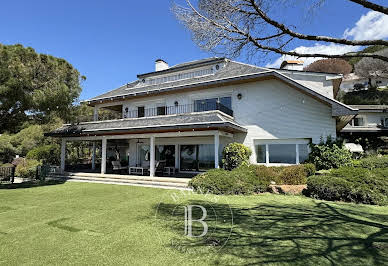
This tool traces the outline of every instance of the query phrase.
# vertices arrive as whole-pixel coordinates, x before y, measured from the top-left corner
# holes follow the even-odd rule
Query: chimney
[[[280,69],[291,70],[303,70],[303,66],[304,62],[299,60],[285,60],[287,61],[283,61],[280,67]]]
[[[169,68],[169,66],[165,61],[161,59],[157,59],[155,62],[155,71],[160,71],[165,70]]]

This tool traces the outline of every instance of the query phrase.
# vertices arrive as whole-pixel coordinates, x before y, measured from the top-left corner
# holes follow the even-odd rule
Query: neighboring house
[[[349,106],[355,109],[359,109],[359,113],[342,129],[341,133],[377,133],[388,134],[388,105],[351,105]]]
[[[238,142],[250,147],[253,152],[250,159],[251,163],[273,165],[296,164],[303,162],[308,157],[308,143],[315,143],[329,135],[336,137],[337,133],[357,114],[357,110],[333,99],[333,92],[338,83],[338,75],[283,69],[277,70],[253,66],[223,58],[211,58],[180,64],[170,67],[162,59],[155,62],[155,71],[138,75],[136,80],[85,102],[95,108],[94,121],[64,126],[48,134],[62,138],[61,169],[65,169],[66,142],[85,140],[101,143],[102,151],[101,173],[106,173],[107,158],[113,152],[122,158],[128,158],[129,166],[149,166],[151,176],[155,175],[155,162],[163,160],[166,164],[182,173],[194,173],[219,167],[223,147],[232,142]],[[98,111],[101,107],[121,112],[122,119],[103,121],[98,121]]]
[[[388,105],[351,105],[352,108],[359,109],[359,114],[356,116],[341,130],[340,135],[343,138],[348,142],[358,142],[362,144],[364,149],[371,151],[375,151],[379,150],[384,152],[388,152]]]
[[[345,92],[349,92],[353,91],[356,86],[356,89],[367,89],[369,86],[369,84],[374,87],[378,87],[379,88],[388,86],[388,79],[383,77],[373,78],[367,79],[369,78],[364,78],[360,77],[353,73],[348,74],[344,76],[344,77],[341,84],[341,90]]]

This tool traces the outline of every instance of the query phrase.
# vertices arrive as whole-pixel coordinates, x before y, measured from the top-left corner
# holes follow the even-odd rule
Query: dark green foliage
[[[381,135],[364,133],[354,133],[350,134],[344,134],[344,138],[346,138],[347,142],[352,143],[360,144],[363,148],[363,149],[367,154],[370,153],[376,153],[383,154],[388,153],[388,149],[387,148],[388,144],[385,140],[385,137],[382,133]]]
[[[12,138],[10,135],[4,134],[0,136],[0,163],[6,163],[10,162],[16,153],[16,151],[15,147],[11,144],[11,140]]]
[[[230,171],[222,169],[214,169],[202,174],[200,174],[195,177],[190,181],[189,186],[195,189],[193,190],[207,193],[207,192],[215,194],[247,194],[258,193],[266,191],[271,181],[267,178],[258,178],[255,174],[255,169],[250,166],[243,166]]]
[[[310,144],[310,148],[311,150],[308,161],[309,162],[314,164],[317,170],[337,168],[344,166],[350,166],[352,162],[352,156],[351,152],[345,149],[341,140],[333,140],[329,135],[324,143],[323,138],[319,144]]]
[[[343,167],[343,168],[331,170],[328,174],[309,177],[307,181],[307,187],[305,194],[311,197],[318,199],[337,201],[343,201],[359,203],[382,205],[388,205],[388,169],[379,169],[371,170],[360,168]]]
[[[252,152],[249,147],[246,147],[245,145],[238,143],[230,143],[224,148],[222,153],[223,157],[222,161],[224,169],[229,170],[231,170],[245,164],[249,164],[249,158],[252,153]]]
[[[310,163],[305,163],[307,164],[303,164],[305,171],[307,176],[311,176],[315,174],[316,172],[316,168],[314,164]]]
[[[18,132],[31,115],[38,121],[47,121],[53,115],[65,118],[69,115],[69,109],[74,101],[78,98],[81,91],[80,81],[85,77],[81,77],[79,72],[70,64],[63,59],[43,54],[36,53],[34,49],[20,45],[0,45],[0,134],[6,131],[11,132]]]
[[[304,165],[299,165],[283,167],[267,167],[263,165],[256,165],[242,166],[231,171],[229,171],[222,169],[214,169],[202,174],[198,175],[191,180],[189,184],[195,191],[208,192],[216,194],[247,194],[258,193],[267,191],[271,182],[282,185],[299,185],[306,184],[307,176],[315,172],[314,166],[310,164],[306,164]]]
[[[59,145],[53,144],[49,144],[51,145],[47,145],[39,146],[31,150],[27,153],[27,159],[34,159],[40,161],[44,164],[55,165],[59,165],[60,161],[60,149]]]
[[[340,101],[350,105],[365,105],[369,104],[374,105],[383,105],[388,104],[388,91],[384,90],[368,89],[369,90],[364,90],[348,92],[342,96],[341,97]]]
[[[40,162],[36,160],[28,160],[26,159],[16,167],[16,171],[15,174],[17,177],[29,179],[34,179],[36,178],[36,174],[37,166],[41,165],[41,162]]]
[[[382,157],[375,156],[371,156],[358,160],[358,161],[355,165],[355,167],[359,167],[369,169],[374,169],[378,168],[383,169],[388,169],[388,156],[380,156]]]

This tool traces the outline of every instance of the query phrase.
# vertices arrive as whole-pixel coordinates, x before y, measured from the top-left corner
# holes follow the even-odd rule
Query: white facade
[[[286,70],[275,71],[222,59],[213,59],[217,63],[211,64],[212,60],[185,64],[177,69],[170,70],[164,61],[157,61],[157,72],[140,75],[139,81],[133,86],[119,88],[115,100],[112,96],[96,97],[93,101],[96,115],[99,108],[116,106],[122,109],[122,119],[117,122],[116,128],[105,128],[101,131],[88,131],[88,135],[67,137],[64,141],[79,140],[101,140],[104,156],[100,172],[105,173],[107,156],[114,155],[108,147],[110,141],[121,139],[126,141],[120,149],[120,153],[128,156],[130,166],[139,166],[151,154],[150,164],[151,176],[154,172],[155,154],[162,151],[164,146],[174,147],[175,159],[174,167],[183,173],[188,166],[182,167],[184,156],[190,156],[194,153],[197,157],[194,161],[201,157],[208,168],[211,159],[211,167],[218,167],[223,147],[232,142],[242,143],[252,149],[251,163],[272,165],[301,163],[308,156],[308,146],[310,142],[317,143],[328,136],[336,137],[336,119],[340,116],[349,116],[349,111],[352,115],[355,110],[333,100],[333,81],[341,76],[322,73]],[[222,121],[209,124],[198,129],[198,124],[190,128],[191,124],[185,124],[184,133],[179,129],[167,131],[163,129],[170,124],[158,124],[159,130],[149,131],[148,127],[138,129],[139,133],[127,128],[125,132],[120,126],[120,122],[147,120],[147,117],[158,117],[158,123],[163,123],[169,117],[193,117],[195,112],[203,117],[209,111],[222,114]],[[198,110],[198,104],[208,103],[217,104],[217,109]],[[219,123],[225,123],[230,127],[218,127]],[[219,103],[223,106],[227,105],[227,110],[219,108]],[[237,75],[239,69],[244,69],[244,72]],[[189,67],[192,63],[196,67]],[[93,123],[97,125],[100,121]],[[160,68],[160,64],[165,64]]]

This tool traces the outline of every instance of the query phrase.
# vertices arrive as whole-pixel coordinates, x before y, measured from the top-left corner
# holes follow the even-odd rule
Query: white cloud
[[[378,12],[374,11],[369,11],[367,14],[363,15],[352,29],[346,29],[344,33],[344,38],[352,38],[355,40],[364,40],[371,39],[369,40],[378,39],[383,39],[388,37],[388,16]]]
[[[371,11],[366,14],[361,16],[352,29],[346,29],[343,35],[344,38],[349,38],[357,40],[374,39],[383,39],[388,37],[388,16],[378,12]],[[302,46],[298,47],[293,50],[299,53],[320,53],[332,55],[335,54],[343,54],[349,52],[353,52],[358,51],[361,47],[353,46],[349,46],[334,44],[323,44],[317,43],[310,47]],[[278,68],[284,60],[296,59],[296,57],[290,56],[281,56],[273,62],[266,65],[268,67]],[[306,66],[317,60],[322,58],[297,58],[304,61],[304,66]]]

